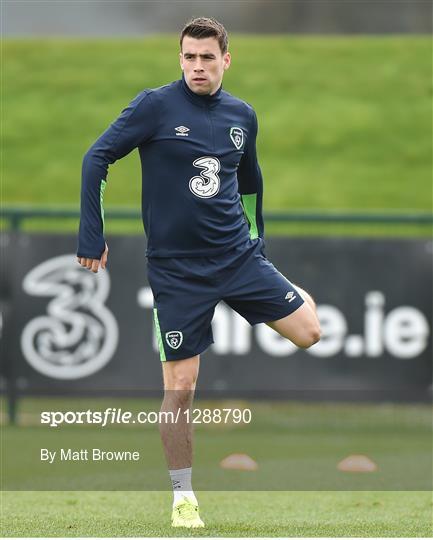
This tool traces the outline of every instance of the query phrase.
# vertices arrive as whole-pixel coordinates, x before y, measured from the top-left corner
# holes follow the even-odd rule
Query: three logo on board
[[[107,271],[97,274],[92,274],[75,263],[75,253],[52,258],[43,262],[26,274],[22,285],[24,290],[29,296],[50,298],[46,308],[46,314],[36,316],[27,323],[21,335],[21,347],[25,358],[34,369],[46,376],[56,379],[70,380],[86,377],[102,369],[112,359],[118,343],[118,326],[115,318],[105,304],[110,290],[110,279]]]

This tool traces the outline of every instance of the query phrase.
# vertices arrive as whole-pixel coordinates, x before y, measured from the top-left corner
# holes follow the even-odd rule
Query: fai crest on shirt
[[[242,147],[244,140],[243,130],[241,128],[237,127],[232,127],[230,130],[230,137],[233,143],[238,150]]]
[[[182,343],[183,341],[183,336],[182,332],[178,331],[169,331],[171,332],[166,332],[165,336],[167,344],[173,349],[178,349]]]

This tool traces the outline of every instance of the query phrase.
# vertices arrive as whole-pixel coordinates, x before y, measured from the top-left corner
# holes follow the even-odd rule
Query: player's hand
[[[108,247],[105,242],[105,249],[100,259],[94,259],[81,257],[77,257],[77,261],[81,266],[90,270],[94,273],[97,273],[99,269],[99,265],[103,269],[107,268],[106,267],[108,256]]]

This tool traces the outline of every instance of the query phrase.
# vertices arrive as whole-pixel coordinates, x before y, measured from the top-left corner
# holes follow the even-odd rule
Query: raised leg
[[[308,348],[319,341],[321,333],[319,321],[317,315],[315,302],[309,294],[299,286],[295,285],[297,290],[304,300],[304,304],[291,314],[281,319],[267,323],[270,327],[284,337],[290,340],[297,346],[301,348]]]

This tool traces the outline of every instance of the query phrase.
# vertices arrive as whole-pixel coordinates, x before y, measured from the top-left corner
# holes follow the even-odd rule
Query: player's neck
[[[218,103],[221,97],[222,84],[213,94],[198,94],[193,91],[188,85],[184,76],[184,74],[182,74],[181,84],[184,91],[189,98],[194,102],[199,104],[204,105],[208,104],[209,105]]]

